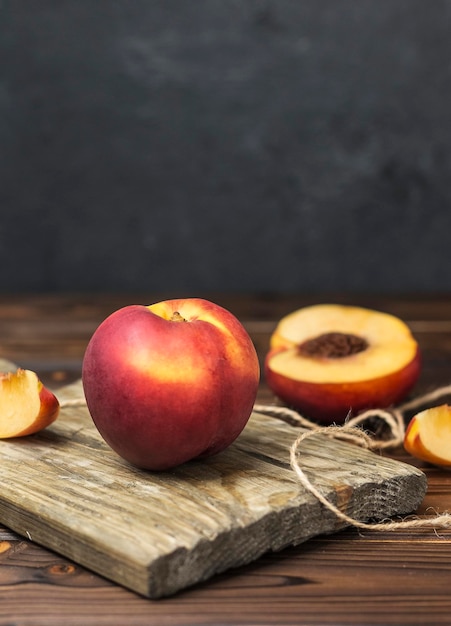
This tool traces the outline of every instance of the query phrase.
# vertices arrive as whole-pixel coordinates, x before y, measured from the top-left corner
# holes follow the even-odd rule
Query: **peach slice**
[[[342,422],[349,413],[355,413],[368,408],[385,408],[402,400],[416,383],[420,373],[420,353],[418,345],[407,325],[395,316],[365,308],[330,304],[323,304],[303,308],[288,315],[280,321],[270,339],[270,349],[265,360],[265,375],[267,384],[281,400],[312,418],[325,423]]]
[[[39,379],[35,372],[19,368],[15,373],[0,373],[0,439],[19,437],[36,433],[49,425],[57,418],[59,411],[59,403],[55,395],[46,388]]]
[[[419,459],[441,467],[451,469],[451,407],[446,404],[426,409],[418,413],[412,417],[406,430],[404,441],[404,449],[413,456]]]

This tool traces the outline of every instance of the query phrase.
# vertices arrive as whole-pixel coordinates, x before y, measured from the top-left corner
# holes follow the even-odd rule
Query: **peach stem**
[[[175,311],[170,319],[170,321],[181,322],[186,322],[187,320],[177,311]]]

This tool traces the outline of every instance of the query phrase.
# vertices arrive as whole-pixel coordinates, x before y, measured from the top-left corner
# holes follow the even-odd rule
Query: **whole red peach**
[[[150,306],[132,305],[120,309],[109,316],[95,331],[87,347],[83,360],[82,379],[88,409],[99,432],[113,450],[133,465],[150,470],[168,469],[195,458],[216,454],[230,445],[242,431],[251,415],[257,392],[260,374],[258,358],[253,344],[245,328],[231,312],[207,300],[196,298],[161,301]]]

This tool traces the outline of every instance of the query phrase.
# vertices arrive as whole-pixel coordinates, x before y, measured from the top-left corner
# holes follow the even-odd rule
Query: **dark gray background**
[[[451,283],[451,2],[447,0],[75,0],[0,0],[1,73],[0,78],[0,291],[117,290],[212,291],[369,292],[448,291]]]

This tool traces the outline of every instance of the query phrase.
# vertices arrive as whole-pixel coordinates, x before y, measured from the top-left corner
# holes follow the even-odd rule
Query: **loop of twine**
[[[401,521],[387,521],[372,523],[363,522],[348,515],[342,511],[325,497],[311,482],[299,465],[297,455],[300,444],[308,437],[321,433],[331,435],[335,438],[349,440],[355,443],[359,442],[362,447],[371,449],[373,443],[365,432],[358,428],[344,426],[327,426],[303,433],[295,441],[290,449],[290,466],[293,469],[302,485],[319,500],[322,504],[336,515],[341,520],[357,528],[370,530],[385,531],[430,527],[435,528],[451,528],[451,514],[445,513],[429,518],[405,519]]]
[[[395,408],[387,409],[370,409],[352,418],[347,418],[343,425],[320,426],[306,418],[294,410],[284,407],[255,404],[253,410],[280,419],[292,425],[298,426],[308,429],[297,437],[290,449],[290,465],[301,484],[338,518],[348,524],[360,529],[383,531],[420,528],[451,528],[451,514],[447,512],[428,518],[405,519],[401,521],[384,521],[373,523],[363,522],[352,517],[343,512],[322,494],[312,483],[301,468],[298,458],[298,454],[301,443],[307,438],[319,434],[324,434],[336,439],[345,440],[370,450],[379,450],[396,447],[404,442],[405,430],[404,415],[409,411],[418,409],[451,394],[451,385],[447,385],[413,399]],[[361,427],[364,422],[373,417],[377,417],[383,420],[389,428],[391,435],[390,439],[380,439],[369,436]]]
[[[369,409],[351,418],[346,418],[345,423],[339,427],[341,433],[347,432],[347,438],[351,440],[355,439],[355,443],[360,445],[362,431],[356,427],[375,417],[384,421],[389,428],[391,436],[387,439],[369,438],[368,448],[372,450],[382,450],[397,447],[403,443],[405,434],[405,426],[404,417],[407,412],[417,410],[451,394],[451,385],[446,385],[417,397],[396,407],[388,409]],[[325,429],[294,410],[287,407],[272,405],[254,404],[254,410],[280,419],[292,425],[303,427],[315,431]],[[326,432],[333,427],[326,426]]]

